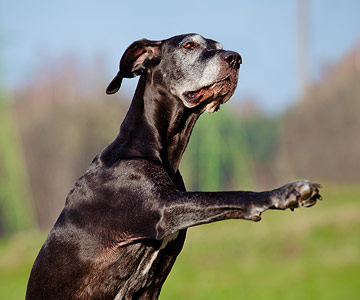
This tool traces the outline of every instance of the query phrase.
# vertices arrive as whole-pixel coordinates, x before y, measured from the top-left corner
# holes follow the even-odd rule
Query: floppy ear
[[[162,41],[154,41],[143,39],[134,42],[127,48],[120,61],[119,71],[107,88],[106,91],[107,94],[112,94],[116,93],[119,89],[123,78],[132,78],[142,73],[146,69],[153,65],[157,64],[160,60],[161,56],[161,47]]]

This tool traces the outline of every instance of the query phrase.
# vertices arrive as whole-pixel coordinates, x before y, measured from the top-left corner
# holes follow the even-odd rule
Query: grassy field
[[[336,187],[325,186],[322,193],[324,200],[311,209],[299,209],[294,212],[288,211],[283,212],[271,211],[263,214],[263,220],[258,223],[243,221],[225,221],[190,229],[185,246],[163,288],[160,300],[173,299],[262,299],[291,300],[304,299],[329,300],[336,299],[347,300],[360,299],[360,187]],[[0,294],[2,299],[24,299],[27,279],[34,259],[45,237],[35,232],[28,232],[0,242]]]

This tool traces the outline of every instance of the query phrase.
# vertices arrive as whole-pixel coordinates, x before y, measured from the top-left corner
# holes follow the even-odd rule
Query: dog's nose
[[[234,51],[224,51],[221,55],[221,57],[225,60],[226,60],[230,67],[238,69],[240,68],[240,63],[241,65],[242,61],[241,55]]]

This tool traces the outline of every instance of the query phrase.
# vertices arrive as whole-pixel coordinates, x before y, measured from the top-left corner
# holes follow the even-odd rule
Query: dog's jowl
[[[106,90],[108,94],[117,93],[123,79],[141,75],[129,110],[114,141],[95,158],[83,176],[79,178],[67,196],[65,206],[35,260],[28,283],[26,299],[157,299],[162,286],[183,246],[187,227],[227,219],[244,219],[259,221],[262,212],[268,209],[281,209],[313,206],[320,197],[318,190],[320,185],[305,181],[296,181],[270,191],[260,192],[186,192],[178,167],[196,121],[203,112],[215,112],[231,97],[237,85],[239,68],[242,62],[241,56],[233,51],[224,50],[221,44],[196,34],[185,34],[160,41],[140,40],[131,44],[121,58],[119,71]]]

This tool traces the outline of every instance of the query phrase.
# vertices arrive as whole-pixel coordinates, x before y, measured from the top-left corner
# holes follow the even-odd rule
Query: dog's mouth
[[[206,112],[212,112],[218,110],[221,104],[225,103],[231,96],[235,89],[236,85],[233,80],[230,73],[222,79],[216,81],[211,84],[194,91],[187,91],[183,93],[184,100],[186,101],[186,106],[190,108],[194,107],[202,103],[207,103],[206,108]]]
[[[188,91],[184,93],[184,97],[186,101],[190,104],[196,104],[200,102],[203,98],[209,98],[205,96],[209,96],[213,95],[216,90],[227,80],[229,80],[230,75],[227,75],[226,77],[211,84],[203,87],[195,91]]]

